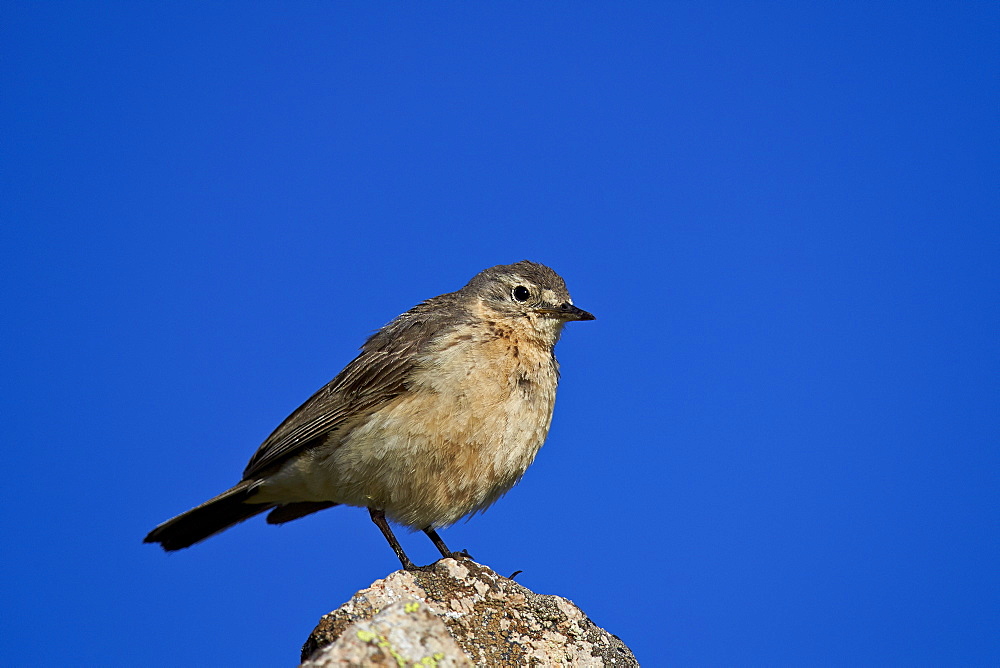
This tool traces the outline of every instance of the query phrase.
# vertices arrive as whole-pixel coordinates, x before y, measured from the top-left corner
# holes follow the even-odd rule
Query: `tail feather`
[[[334,506],[339,504],[332,502],[296,502],[282,505],[273,509],[266,518],[267,523],[272,524],[282,524],[305,516],[312,513]]]
[[[246,503],[254,491],[252,482],[245,481],[198,506],[161,524],[151,531],[144,539],[144,543],[160,543],[164,550],[173,551],[188,547],[247,519],[274,507],[273,503],[258,504]]]

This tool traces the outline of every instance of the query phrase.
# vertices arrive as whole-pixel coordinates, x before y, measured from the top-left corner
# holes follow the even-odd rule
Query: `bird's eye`
[[[524,286],[518,286],[513,289],[512,294],[513,299],[519,302],[524,302],[528,300],[530,296],[530,290]]]

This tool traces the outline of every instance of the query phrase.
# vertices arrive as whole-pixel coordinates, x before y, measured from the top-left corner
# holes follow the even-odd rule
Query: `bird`
[[[487,508],[516,484],[533,461],[550,428],[559,375],[554,349],[566,322],[593,320],[596,316],[574,305],[562,277],[546,265],[525,261],[484,269],[457,291],[427,299],[398,316],[369,337],[351,363],[284,420],[255,451],[236,486],[155,527],[143,540],[171,551],[186,548],[265,511],[267,524],[282,524],[337,505],[366,508],[405,570],[415,569],[387,522],[424,532],[444,557],[465,557],[469,554],[451,552],[436,531]]]

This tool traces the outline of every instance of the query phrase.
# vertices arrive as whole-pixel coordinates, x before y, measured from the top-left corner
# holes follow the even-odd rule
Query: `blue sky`
[[[564,370],[551,436],[521,484],[486,513],[441,533],[446,542],[537,591],[568,596],[651,666],[995,665],[1000,659],[1000,487],[999,130],[1000,10],[995,3],[590,3],[54,3],[6,2],[0,7],[2,347],[7,472],[0,515],[4,563],[0,656],[9,665],[289,665],[318,618],[399,565],[364,511],[340,507],[279,528],[254,520],[184,552],[169,555],[140,541],[150,527],[235,483],[253,450],[288,413],[341,369],[369,333],[424,298],[457,289],[482,268],[527,258],[554,266],[596,322],[570,323],[557,350]],[[434,560],[430,542],[418,534],[401,538],[416,562]]]

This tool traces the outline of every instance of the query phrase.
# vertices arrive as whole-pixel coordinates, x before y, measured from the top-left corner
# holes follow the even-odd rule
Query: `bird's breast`
[[[445,339],[423,359],[420,372],[414,375],[410,400],[437,416],[429,431],[441,435],[441,447],[477,451],[485,463],[503,469],[510,458],[517,459],[523,450],[531,450],[531,457],[544,440],[551,420],[558,377],[551,350],[506,337],[470,338],[455,336],[450,341]]]
[[[520,479],[546,438],[551,421],[558,375],[551,349],[540,350],[513,339],[457,334],[440,339],[421,359],[418,370],[411,377],[408,391],[372,415],[334,454],[338,470],[351,472],[343,487],[353,490],[356,504],[381,506],[393,520],[412,527],[445,526],[475,511],[485,509]],[[368,503],[357,503],[357,496],[364,495]]]

